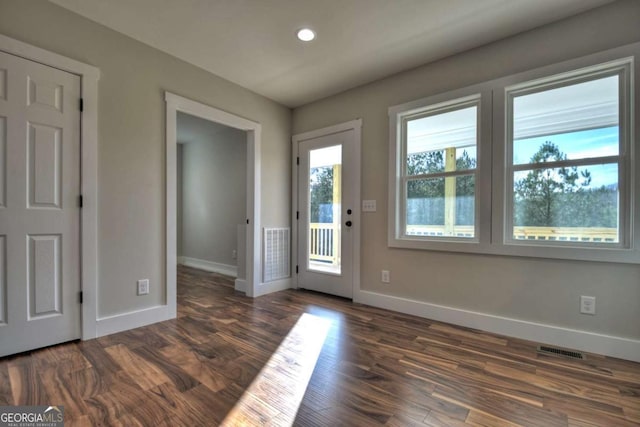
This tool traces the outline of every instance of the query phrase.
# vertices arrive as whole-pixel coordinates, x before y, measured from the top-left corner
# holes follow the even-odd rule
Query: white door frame
[[[260,220],[261,216],[260,195],[261,124],[169,92],[165,92],[166,110],[166,289],[167,293],[166,298],[170,319],[177,316],[177,286],[176,282],[177,272],[177,249],[176,194],[177,179],[176,175],[177,143],[177,113],[181,112],[247,132],[247,186],[246,190],[247,200],[247,211],[246,256],[246,269],[245,276],[246,284],[236,279],[236,289],[243,291],[250,297],[258,296],[257,289],[260,283],[261,260]]]
[[[81,287],[83,293],[82,316],[82,339],[85,340],[97,337],[97,325],[98,257],[98,156],[98,81],[100,77],[100,70],[95,67],[5,36],[0,33],[0,51],[49,66],[80,76],[81,84],[81,96],[83,100],[83,110],[81,114],[81,125],[80,142],[81,146],[80,167],[81,193],[83,197],[83,204],[80,223],[81,239],[80,243]]]
[[[360,292],[360,245],[361,223],[361,139],[362,119],[356,119],[351,121],[299,134],[293,135],[292,140],[292,218],[293,225],[292,230],[292,266],[298,266],[298,225],[296,221],[298,208],[298,150],[300,141],[316,138],[350,130],[354,130],[354,152],[355,152],[353,169],[354,185],[354,195],[355,203],[351,217],[353,224],[351,230],[353,237],[353,255],[352,259],[353,265],[353,295],[354,301]],[[293,287],[298,289],[298,275],[294,273]]]

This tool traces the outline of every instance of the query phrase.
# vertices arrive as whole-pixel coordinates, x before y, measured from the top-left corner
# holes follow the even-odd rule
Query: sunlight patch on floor
[[[331,320],[304,312],[291,330],[237,403],[231,410],[221,425],[226,426],[249,426],[270,424],[275,425],[292,425],[294,421],[331,325]]]

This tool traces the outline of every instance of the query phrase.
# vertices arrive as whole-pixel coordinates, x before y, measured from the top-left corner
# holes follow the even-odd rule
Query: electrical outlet
[[[140,295],[144,295],[149,294],[149,279],[142,279],[137,281],[137,294]]]
[[[238,251],[234,250],[232,252],[232,259],[237,259],[237,252]]]
[[[381,281],[384,283],[390,283],[390,271],[386,270],[382,270],[381,275]]]
[[[584,314],[595,315],[596,311],[596,298],[591,296],[581,296],[580,299],[580,313]]]
[[[376,200],[363,200],[362,203],[362,211],[365,212],[376,212],[377,209],[376,204]]]

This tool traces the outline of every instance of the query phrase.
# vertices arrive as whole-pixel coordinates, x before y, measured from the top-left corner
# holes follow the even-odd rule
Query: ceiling
[[[612,0],[181,0],[49,0],[54,3],[290,107],[296,107],[350,88],[579,13],[608,3]],[[309,26],[317,32],[316,40],[304,44],[295,38],[295,31],[304,26]]]

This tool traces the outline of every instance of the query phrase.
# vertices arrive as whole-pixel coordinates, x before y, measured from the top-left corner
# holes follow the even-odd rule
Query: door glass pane
[[[308,247],[308,270],[337,274],[341,274],[341,215],[342,187],[341,183],[342,167],[342,145],[337,145],[309,151],[309,191],[308,198],[309,202]]]

